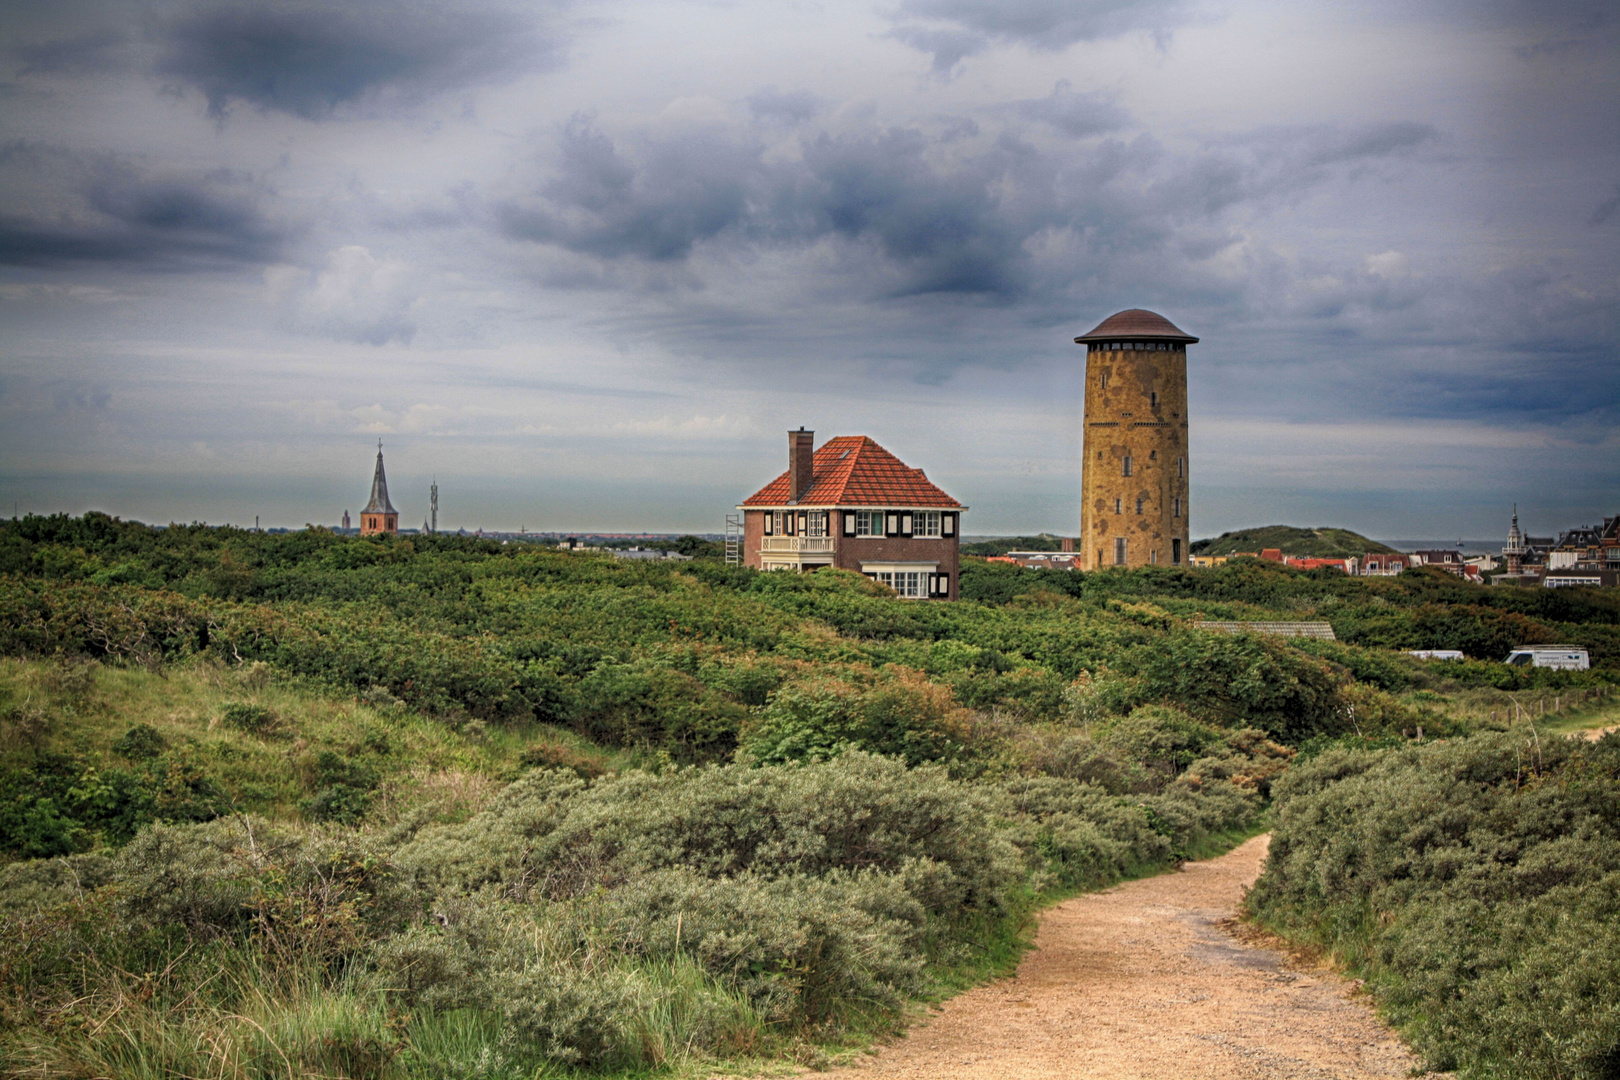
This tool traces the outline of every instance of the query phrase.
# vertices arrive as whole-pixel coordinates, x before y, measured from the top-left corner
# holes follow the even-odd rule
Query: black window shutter
[[[773,514],[769,511],[764,511],[762,515],[763,519],[763,535],[768,536],[773,535]]]
[[[938,574],[939,583],[938,592],[940,596],[949,596],[950,590],[950,573]]]
[[[856,511],[845,510],[841,512],[843,523],[843,536],[854,536],[856,531]]]
[[[901,533],[904,536],[912,536],[914,531],[913,524],[914,517],[912,513],[907,512],[902,514],[900,519]]]
[[[942,532],[943,536],[950,537],[955,535],[957,514],[951,513],[945,513],[942,517]]]
[[[797,516],[798,533],[803,536],[806,532],[806,515],[804,511],[800,511]]]

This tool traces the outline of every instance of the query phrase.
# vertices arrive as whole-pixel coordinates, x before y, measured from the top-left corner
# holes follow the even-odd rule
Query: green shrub
[[[168,748],[168,740],[150,724],[140,723],[130,728],[111,746],[114,752],[127,759],[134,761],[145,761],[157,757]]]
[[[884,676],[864,688],[835,678],[794,683],[776,692],[749,728],[742,750],[750,760],[765,764],[826,759],[851,749],[898,757],[910,764],[955,760],[965,752],[969,726],[965,713],[955,705],[951,692],[907,671],[885,671]]]
[[[1620,889],[1620,742],[1613,734],[1596,745],[1519,730],[1392,750],[1366,751],[1329,750],[1290,771],[1273,785],[1278,811],[1266,868],[1246,903],[1268,925],[1329,947],[1366,975],[1381,1005],[1433,1065],[1473,1077],[1518,1076],[1595,1080],[1612,1075],[1620,1036]]]
[[[354,824],[365,815],[381,778],[378,771],[363,761],[345,757],[329,750],[323,750],[317,754],[313,764],[311,785],[313,794],[300,802],[300,807],[312,820]]]
[[[238,702],[226,705],[221,712],[220,719],[222,724],[250,734],[265,735],[273,733],[279,725],[279,719],[273,711],[267,707],[253,703]]]

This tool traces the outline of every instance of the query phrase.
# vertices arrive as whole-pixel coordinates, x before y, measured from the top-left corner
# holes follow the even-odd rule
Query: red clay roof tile
[[[873,440],[864,436],[845,436],[830,439],[814,452],[813,483],[795,505],[960,508],[961,504],[928,480],[920,469],[910,468]],[[743,502],[744,506],[780,506],[788,504],[789,474],[785,472]]]

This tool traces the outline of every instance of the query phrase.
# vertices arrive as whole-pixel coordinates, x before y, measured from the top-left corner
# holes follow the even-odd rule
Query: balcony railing
[[[788,537],[762,537],[762,551],[769,553],[830,553],[834,552],[833,537],[809,537],[792,536]]]

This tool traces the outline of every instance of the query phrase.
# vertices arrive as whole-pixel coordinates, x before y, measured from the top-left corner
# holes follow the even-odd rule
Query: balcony
[[[761,551],[765,553],[791,554],[831,554],[834,550],[834,542],[832,537],[815,537],[786,536],[782,537],[763,537]]]

